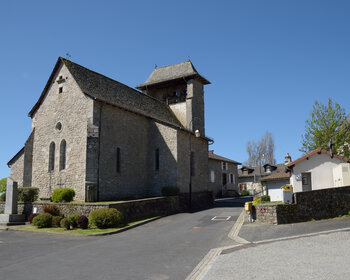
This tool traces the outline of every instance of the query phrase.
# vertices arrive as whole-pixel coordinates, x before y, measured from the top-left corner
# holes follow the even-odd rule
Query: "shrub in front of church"
[[[44,213],[39,215],[35,217],[34,217],[33,221],[33,225],[38,227],[39,228],[48,228],[52,226],[52,215],[51,215],[47,213]]]
[[[80,214],[70,214],[67,218],[70,223],[70,224],[72,227],[73,228],[77,228],[78,225],[77,220],[80,216]]]
[[[6,198],[6,193],[2,193],[0,196],[0,202],[5,202]]]
[[[180,189],[177,187],[167,186],[169,187],[163,187],[161,191],[163,196],[175,196],[179,194],[180,193]]]
[[[122,215],[119,211],[113,208],[100,208],[102,209],[97,209],[90,212],[89,218],[90,224],[91,224],[99,228],[106,228],[115,227],[121,224],[123,220]]]
[[[75,191],[73,189],[67,188],[63,188],[61,189],[55,189],[51,197],[51,200],[56,203],[63,202],[72,202],[75,195]]]
[[[52,216],[52,227],[60,227],[60,223],[62,219],[62,217],[58,216]]]
[[[84,215],[82,215],[78,217],[77,222],[79,228],[86,229],[88,228],[89,221],[87,217]]]
[[[52,215],[53,216],[60,216],[60,209],[55,205],[44,205],[43,208],[44,213],[48,213]]]
[[[22,187],[17,189],[18,191],[18,200],[24,202],[33,202],[37,200],[39,196],[39,188],[31,187]]]
[[[29,223],[32,223],[34,218],[40,214],[34,213],[33,213],[29,215],[28,220]]]
[[[60,222],[60,225],[61,227],[67,229],[65,230],[70,230],[71,225],[68,219],[67,218],[63,218]]]

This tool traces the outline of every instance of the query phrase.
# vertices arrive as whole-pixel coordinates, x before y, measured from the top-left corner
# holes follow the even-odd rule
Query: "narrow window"
[[[214,183],[215,181],[215,171],[213,170],[211,170],[211,176],[210,180],[211,178],[211,183]]]
[[[233,184],[235,183],[235,178],[233,173],[230,173],[230,183]]]
[[[53,142],[51,142],[49,149],[49,172],[54,171],[55,154],[55,143]]]
[[[63,87],[59,87],[59,93],[62,93],[63,91]]]
[[[155,151],[155,170],[157,171],[159,170],[160,160],[159,155],[159,151],[158,147]]]
[[[60,146],[60,159],[59,170],[64,170],[66,167],[66,141],[64,140],[62,140]]]
[[[222,170],[227,170],[227,163],[226,162],[222,162]]]
[[[194,156],[194,152],[191,152],[190,163],[190,168],[191,176],[195,176],[195,163]]]
[[[116,149],[116,172],[119,173],[120,173],[120,149],[118,146]]]

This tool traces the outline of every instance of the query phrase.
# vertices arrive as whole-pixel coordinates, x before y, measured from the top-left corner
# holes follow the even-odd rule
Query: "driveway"
[[[35,233],[12,232],[0,231],[0,271],[1,279],[19,279],[36,280],[52,278],[56,280],[65,279],[158,279],[185,279],[209,251],[213,248],[236,244],[228,238],[228,234],[241,212],[245,201],[251,200],[250,198],[217,200],[213,208],[193,213],[183,213],[166,217],[153,222],[116,235],[104,237],[76,237]]]

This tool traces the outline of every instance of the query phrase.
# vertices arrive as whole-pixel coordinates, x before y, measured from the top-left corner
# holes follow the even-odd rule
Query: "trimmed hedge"
[[[178,187],[174,187],[168,186],[170,187],[163,187],[161,191],[163,196],[175,196],[179,194],[180,193],[180,189]]]
[[[86,229],[88,228],[89,221],[87,217],[84,215],[82,215],[78,217],[77,222],[79,228]]]
[[[34,218],[40,214],[34,213],[33,213],[29,215],[28,220],[29,223],[32,223]]]
[[[75,191],[73,189],[67,188],[63,188],[61,189],[55,189],[51,197],[51,200],[56,203],[63,202],[72,202],[75,195]]]
[[[264,195],[262,196],[261,197],[261,201],[264,202],[270,202],[270,196],[268,195]]]
[[[80,214],[70,214],[67,218],[69,222],[72,227],[73,228],[77,228],[78,225],[77,220],[80,216]]]
[[[68,219],[67,218],[63,218],[60,222],[60,225],[61,227],[67,229],[65,230],[70,230],[70,227],[71,225]]]
[[[22,187],[17,189],[18,191],[18,200],[24,202],[33,202],[37,200],[38,200],[39,194],[39,188],[31,187]]]
[[[89,219],[90,223],[95,226],[99,228],[106,228],[115,227],[121,224],[123,220],[122,215],[119,211],[113,208],[100,208],[102,209],[97,209],[90,212]]]
[[[53,216],[60,216],[60,212],[59,208],[55,205],[44,205],[43,208],[44,213],[48,213],[52,215]]]
[[[58,216],[52,216],[52,227],[60,227],[60,223],[62,219],[62,217]]]
[[[51,215],[47,213],[43,213],[45,214],[41,214],[35,217],[34,217],[33,221],[33,225],[38,227],[39,228],[48,228],[52,226],[52,215]]]

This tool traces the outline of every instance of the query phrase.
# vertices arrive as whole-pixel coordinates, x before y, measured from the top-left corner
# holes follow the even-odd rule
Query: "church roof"
[[[66,59],[59,57],[59,58],[47,84],[41,96],[38,101],[29,113],[30,118],[34,114],[39,107],[45,97],[48,86],[53,78],[55,70],[58,68],[60,62],[64,63],[84,94],[98,101],[100,101],[137,113],[141,114],[178,127],[182,127],[182,125],[167,105],[156,99],[142,93],[119,82],[93,71]]]
[[[149,77],[146,82],[136,87],[141,90],[145,89],[149,86],[160,85],[167,82],[181,79],[181,80],[185,79],[186,80],[190,79],[195,78],[202,82],[204,84],[210,84],[210,82],[198,73],[194,67],[190,60],[184,62],[158,68],[155,68]]]

